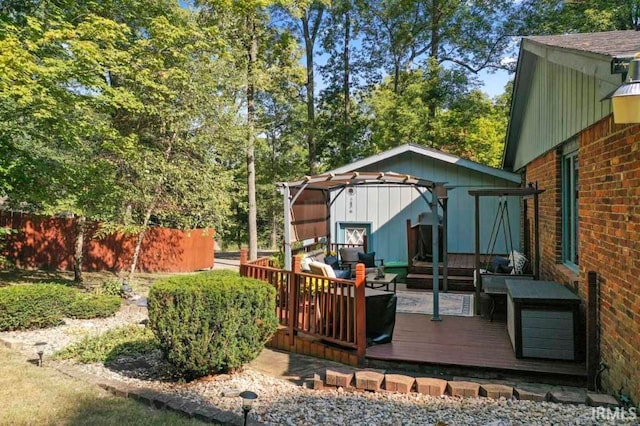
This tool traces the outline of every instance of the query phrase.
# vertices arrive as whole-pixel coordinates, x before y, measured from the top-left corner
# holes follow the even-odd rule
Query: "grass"
[[[12,285],[43,283],[57,283],[72,286],[77,286],[73,279],[73,271],[55,271],[12,269],[10,270],[0,270],[0,287]],[[182,275],[186,273],[135,273],[133,281],[131,285],[135,293],[146,297],[150,288],[154,282],[160,279],[176,275]],[[107,281],[119,280],[118,276],[112,272],[104,271],[99,272],[83,272],[84,283],[82,287],[87,290],[91,290],[100,287],[101,283]]]
[[[122,424],[131,425],[198,425],[203,423],[191,419],[187,419],[176,413],[152,409],[133,400],[116,397],[96,386],[72,379],[50,368],[39,368],[26,362],[23,355],[0,347],[0,411],[0,424],[21,425],[43,424],[50,425],[83,425],[92,426]]]

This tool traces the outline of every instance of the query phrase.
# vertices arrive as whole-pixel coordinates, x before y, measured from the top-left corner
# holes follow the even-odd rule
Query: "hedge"
[[[277,329],[277,319],[275,313],[275,289],[267,283],[243,277],[232,271],[215,271],[201,274],[168,278],[155,283],[150,291],[148,301],[149,325],[154,332],[167,359],[187,378],[194,378],[213,373],[231,371],[256,358]]]
[[[32,285],[19,285],[0,288],[0,331],[22,330],[49,327],[63,324],[63,317],[86,319],[111,316],[119,309],[122,301],[120,297],[82,293],[75,289],[58,284],[36,284]]]
[[[119,309],[121,305],[122,299],[117,296],[85,293],[77,293],[73,301],[65,309],[66,316],[79,319],[102,318],[114,315]]]
[[[23,285],[0,288],[0,331],[50,327],[61,324],[64,316],[65,308],[71,304],[75,298],[77,290],[57,284],[38,284],[34,285]]]

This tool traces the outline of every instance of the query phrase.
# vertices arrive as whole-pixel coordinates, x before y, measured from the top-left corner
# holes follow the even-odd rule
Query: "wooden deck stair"
[[[450,254],[448,261],[448,289],[455,291],[474,291],[473,275],[474,273],[474,256],[470,254]],[[414,261],[409,268],[408,274],[406,280],[407,287],[411,289],[433,289],[433,262]],[[439,288],[443,289],[443,277],[442,272],[443,264],[439,262]]]
[[[433,274],[416,274],[412,273],[407,275],[406,280],[407,288],[414,289],[433,289]],[[474,291],[473,276],[448,275],[448,289],[455,291]],[[439,274],[439,288],[443,290],[443,276]]]

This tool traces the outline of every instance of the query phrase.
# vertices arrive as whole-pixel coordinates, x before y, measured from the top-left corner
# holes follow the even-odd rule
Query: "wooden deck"
[[[488,369],[517,374],[544,374],[584,380],[586,376],[586,367],[584,363],[535,359],[517,359],[511,346],[504,322],[492,322],[480,317],[467,317],[445,316],[441,322],[431,321],[431,315],[423,315],[398,313],[392,343],[374,346],[367,348],[366,358],[374,360],[461,367],[472,369]]]

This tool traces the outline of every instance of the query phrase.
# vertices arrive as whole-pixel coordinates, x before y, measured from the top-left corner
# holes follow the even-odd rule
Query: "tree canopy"
[[[6,206],[43,213],[69,212],[80,218],[104,221],[105,230],[137,233],[141,241],[148,226],[215,227],[219,238],[226,244],[249,244],[253,257],[259,245],[278,246],[282,203],[272,184],[319,171],[324,171],[404,143],[422,144],[493,166],[499,165],[509,112],[511,86],[506,86],[504,95],[492,99],[482,92],[477,74],[482,70],[508,69],[519,35],[637,28],[639,23],[640,3],[636,0],[615,1],[403,0],[379,1],[343,0],[207,0],[188,2],[173,0],[107,0],[89,3],[64,0],[7,0],[0,3],[0,194]]]

